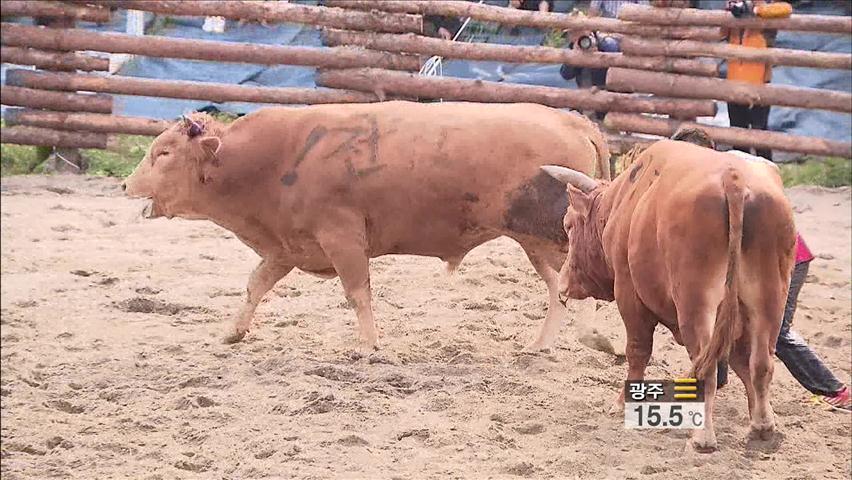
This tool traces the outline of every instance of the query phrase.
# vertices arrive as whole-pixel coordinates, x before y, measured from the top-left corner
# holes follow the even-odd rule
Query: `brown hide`
[[[672,325],[676,325],[671,282],[672,274],[695,275],[702,272],[677,271],[680,257],[698,257],[705,270],[719,269],[727,263],[728,215],[722,179],[726,171],[735,170],[742,178],[743,186],[747,190],[743,247],[744,254],[766,252],[768,248],[783,261],[789,260],[794,244],[792,214],[776,167],[772,163],[751,162],[684,142],[663,140],[646,149],[625,172],[586,195],[572,190],[572,203],[588,206],[581,215],[573,208],[566,213],[565,226],[571,230],[579,222],[577,232],[572,232],[580,241],[572,243],[568,263],[577,267],[564,269],[561,283],[570,298],[596,297],[609,300],[615,297],[615,282],[631,283],[652,311]],[[758,209],[763,210],[761,216],[751,215]],[[753,234],[758,231],[766,232],[761,237]]]
[[[662,322],[688,350],[700,377],[707,381],[708,411],[712,412],[716,362],[733,348],[732,360],[749,391],[753,430],[768,431],[774,426],[763,386],[771,376],[771,357],[779,330],[794,257],[795,235],[791,208],[785,196],[777,167],[766,161],[751,161],[684,142],[665,140],[653,144],[634,160],[633,164],[609,184],[602,184],[587,194],[569,186],[570,207],[564,220],[569,233],[570,252],[560,277],[560,289],[570,298],[592,297],[616,301],[627,331],[627,353],[630,370],[628,379],[641,379],[651,351],[654,326]],[[715,447],[711,412],[704,430],[696,430],[695,445],[704,448]]]
[[[126,182],[129,196],[152,198],[156,214],[208,219],[230,230],[263,257],[284,265],[327,276],[335,274],[334,262],[320,243],[356,245],[368,258],[388,254],[409,254],[439,257],[455,267],[469,250],[502,234],[517,239],[531,255],[536,248],[549,267],[560,268],[565,238],[561,223],[568,202],[563,185],[538,169],[544,163],[566,166],[592,175],[598,166],[606,166],[603,176],[608,179],[609,154],[600,131],[583,116],[533,104],[504,104],[384,102],[375,104],[327,105],[298,108],[265,108],[241,118],[226,128],[218,127],[208,118],[193,116],[207,127],[198,139],[187,139],[176,126],[160,136],[143,162]],[[220,141],[214,155],[200,143],[217,127]],[[157,155],[165,149],[171,155],[187,157],[181,170]]]

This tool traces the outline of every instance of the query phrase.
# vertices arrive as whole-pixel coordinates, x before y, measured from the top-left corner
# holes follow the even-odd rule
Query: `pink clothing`
[[[807,246],[800,234],[797,233],[796,242],[796,256],[795,261],[796,265],[807,262],[809,262],[814,259],[814,256]]]

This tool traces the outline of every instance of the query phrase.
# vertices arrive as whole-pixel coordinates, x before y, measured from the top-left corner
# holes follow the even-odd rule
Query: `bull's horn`
[[[562,166],[547,165],[539,167],[544,171],[554,178],[567,185],[570,184],[584,192],[587,193],[593,190],[597,185],[597,181],[582,173]]]

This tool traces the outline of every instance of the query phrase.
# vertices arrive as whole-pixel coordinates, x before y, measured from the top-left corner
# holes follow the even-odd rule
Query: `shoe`
[[[852,411],[852,394],[851,396],[849,387],[844,387],[841,391],[831,396],[820,396],[819,398],[820,402],[835,410]]]

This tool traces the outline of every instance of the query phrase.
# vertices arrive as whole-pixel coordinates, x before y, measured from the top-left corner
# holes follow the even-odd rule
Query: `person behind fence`
[[[509,0],[508,4],[508,8],[542,12],[545,13],[550,11],[550,4],[549,0]]]
[[[588,15],[591,17],[595,17],[602,16],[608,18],[617,18],[619,12],[623,6],[627,4],[650,5],[649,0],[591,0],[589,6]]]
[[[776,354],[800,384],[816,396],[821,403],[838,410],[852,410],[852,400],[848,386],[844,385],[825,365],[816,353],[812,351],[800,334],[790,329],[796,308],[800,291],[806,279],[810,264],[814,256],[799,233],[797,232],[795,264],[791,279],[780,332],[776,344]],[[682,127],[672,135],[670,139],[693,143],[711,149],[716,149],[715,141],[701,128]],[[727,382],[728,367],[726,363],[720,361],[717,366],[717,388],[722,388]]]
[[[566,48],[581,50],[585,52],[619,52],[619,47],[617,39],[607,34],[590,31],[588,32],[572,33]],[[587,68],[564,64],[560,68],[560,75],[567,81],[575,78],[578,88],[584,89],[605,87],[607,68]],[[592,116],[596,119],[601,120],[606,112],[592,112]],[[570,15],[584,16],[582,12],[575,11]]]
[[[424,16],[424,28],[427,35],[440,38],[446,40],[452,40],[460,29],[462,25],[461,20],[455,17],[446,17],[435,15]]]
[[[602,32],[591,32],[574,33],[568,43],[570,49],[578,48],[584,51],[615,53],[620,52],[620,43],[618,37]],[[607,68],[584,68],[563,64],[560,69],[560,75],[567,81],[575,78],[578,88],[584,89],[594,87],[601,88],[605,87]],[[592,0],[589,5],[588,16],[592,17],[601,16],[609,18],[615,18],[623,6],[627,4],[649,5],[648,0]],[[593,112],[592,116],[598,120],[602,120],[606,112]],[[586,16],[583,12],[575,9],[570,15]]]
[[[792,9],[791,5],[785,2],[772,2],[764,0],[727,0],[727,10],[737,17],[785,18],[790,16]],[[743,61],[735,59],[727,59],[727,77],[729,81],[743,82],[755,85],[763,85],[771,81],[771,65],[763,63]],[[770,106],[744,105],[727,102],[730,126],[735,127],[767,130]],[[730,45],[764,49],[773,46],[778,31],[773,30],[729,29],[724,32]],[[770,149],[754,149],[750,153],[769,159],[773,157]]]

